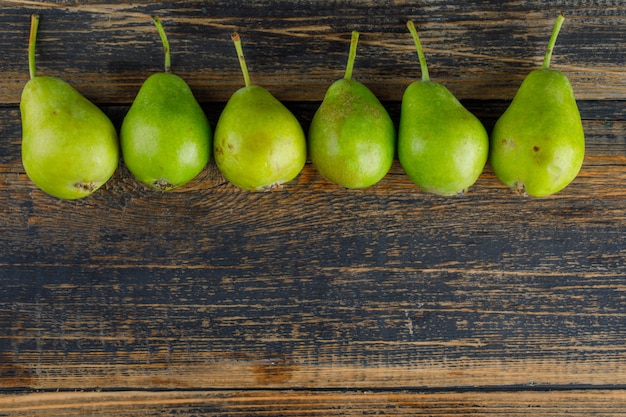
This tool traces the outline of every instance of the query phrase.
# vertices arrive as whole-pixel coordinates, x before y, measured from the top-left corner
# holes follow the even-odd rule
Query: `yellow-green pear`
[[[265,191],[281,188],[283,184],[292,180],[300,173],[306,162],[306,139],[302,128],[296,117],[278,100],[268,91],[262,87],[251,84],[243,53],[239,35],[235,32],[232,37],[238,56],[245,82],[245,86],[236,91],[228,101],[219,118],[215,130],[213,146],[216,165],[227,180],[242,189],[258,191]]]
[[[47,76],[36,76],[35,49],[39,19],[39,15],[32,15],[29,45],[29,66],[30,78],[23,90],[20,103],[22,123],[22,162],[27,174],[34,184],[47,193],[61,199],[77,199],[90,195],[110,179],[118,166],[119,156],[119,146],[117,133],[110,119],[96,106],[67,83],[59,78]]]
[[[474,184],[482,172],[487,161],[489,144],[488,134],[480,120],[467,110],[445,86],[431,81],[419,37],[413,23],[409,21],[407,26],[413,36],[418,53],[422,74],[422,80],[411,83],[403,94],[398,135],[398,156],[401,164],[410,179],[427,192],[447,196],[463,193]]]
[[[371,90],[361,83],[352,79],[352,71],[356,54],[359,32],[353,31],[348,61],[344,77],[336,81],[328,88],[323,101],[313,117],[309,130],[308,141],[309,158],[314,166],[324,177],[346,188],[364,188],[379,182],[387,173],[391,167],[395,154],[395,144],[396,136],[394,124],[386,110]]]
[[[130,172],[140,181],[158,190],[167,191],[185,184],[197,176],[206,165],[210,157],[212,132],[207,117],[187,83],[181,78],[171,72],[170,49],[166,34],[159,18],[155,16],[153,20],[161,37],[165,54],[165,71],[153,74],[145,80],[122,123],[120,137],[123,159]]]
[[[490,161],[496,175],[504,184],[522,194],[538,197],[548,196],[558,192],[571,183],[578,174],[583,164],[585,145],[583,126],[571,84],[565,75],[557,70],[550,69],[550,62],[553,49],[564,18],[559,15],[554,26],[542,67],[529,73],[522,83],[513,100],[507,109],[497,121],[492,131]]]

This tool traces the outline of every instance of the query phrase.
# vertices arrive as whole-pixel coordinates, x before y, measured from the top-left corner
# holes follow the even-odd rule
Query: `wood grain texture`
[[[366,415],[381,409],[381,414],[395,416],[534,416],[566,415],[576,417],[587,417],[591,415],[612,416],[624,416],[626,407],[626,390],[590,392],[574,390],[566,392],[542,392],[524,391],[513,393],[455,392],[441,394],[406,392],[331,391],[327,392],[303,391],[228,391],[184,392],[52,393],[0,397],[0,405],[4,410],[3,415],[15,417],[62,417],[92,415],[107,417],[114,416],[186,416],[211,415],[228,416],[255,415],[306,416],[335,416]]]
[[[0,22],[3,32],[0,48],[11,59],[0,62],[0,71],[4,77],[0,103],[17,103],[28,74],[26,49],[30,14],[36,12],[42,15],[38,45],[38,61],[41,74],[61,76],[97,103],[129,103],[149,73],[162,69],[161,43],[149,17],[155,13],[161,16],[170,38],[173,57],[173,70],[187,81],[202,102],[223,102],[243,83],[230,35],[235,30],[241,34],[253,81],[268,88],[281,100],[321,100],[327,85],[343,75],[351,30],[362,31],[354,76],[371,88],[383,100],[398,101],[408,83],[420,76],[414,45],[405,25],[408,19],[415,20],[424,44],[432,78],[445,84],[460,98],[510,100],[526,73],[541,64],[555,16],[561,11],[567,16],[553,59],[553,66],[568,75],[580,100],[626,98],[626,84],[623,65],[626,60],[626,41],[622,35],[626,22],[621,0],[579,0],[531,2],[512,0],[502,2],[386,1],[211,1],[151,2],[145,5],[123,2],[88,2],[1,0]]]
[[[616,0],[544,2],[264,1],[165,2],[0,0],[0,73],[0,355],[0,416],[333,415],[619,416],[626,414],[626,93],[624,65],[626,8]],[[135,181],[122,162],[111,181],[89,198],[64,202],[42,193],[28,180],[20,160],[21,133],[19,97],[28,73],[26,50],[30,13],[42,14],[37,58],[41,74],[60,75],[104,109],[118,127],[143,79],[161,67],[161,44],[148,16],[159,13],[171,38],[174,70],[189,81],[214,126],[228,96],[243,83],[229,33],[240,31],[254,80],[270,88],[307,128],[328,84],[343,74],[351,29],[362,31],[355,74],[381,97],[397,125],[402,89],[421,74],[405,20],[414,19],[422,35],[433,78],[446,84],[490,130],[528,71],[540,63],[556,12],[567,15],[552,63],[571,78],[579,103],[587,145],[584,166],[575,181],[558,195],[543,199],[521,198],[499,183],[489,165],[467,194],[449,199],[427,194],[411,183],[397,161],[382,182],[365,190],[345,190],[323,179],[308,162],[300,176],[276,193],[250,193],[226,183],[212,161],[192,183],[168,193],[155,192]]]
[[[192,184],[170,193],[156,193],[137,183],[122,165],[110,183],[89,199],[62,201],[49,197],[28,182],[18,158],[19,136],[8,140],[5,153],[14,156],[3,168],[5,206],[10,208],[3,218],[6,248],[0,260],[3,276],[4,350],[1,369],[5,388],[67,389],[158,388],[380,388],[562,386],[620,386],[626,380],[624,298],[626,246],[623,237],[626,226],[623,139],[619,126],[612,135],[605,120],[585,120],[589,152],[582,172],[573,185],[548,199],[522,199],[500,185],[488,166],[469,194],[452,199],[427,195],[410,183],[397,162],[382,183],[362,191],[347,191],[326,182],[309,164],[297,180],[276,194],[242,192],[224,181],[212,163]],[[615,107],[589,105],[601,119],[617,119],[623,113]],[[303,120],[310,105],[293,106]],[[5,120],[16,120],[16,110],[5,111]],[[20,133],[13,122],[13,136]]]

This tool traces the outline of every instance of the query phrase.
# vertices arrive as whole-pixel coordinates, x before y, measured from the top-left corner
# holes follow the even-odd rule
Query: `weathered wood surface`
[[[128,415],[358,415],[368,413],[399,415],[626,415],[626,38],[626,8],[621,1],[506,2],[269,2],[35,2],[0,0],[0,209],[0,416]],[[310,165],[279,193],[248,193],[225,182],[212,161],[200,176],[185,187],[166,194],[154,192],[137,183],[122,164],[111,181],[91,197],[78,201],[60,201],[44,194],[28,181],[21,164],[19,96],[28,74],[26,48],[30,13],[42,14],[37,57],[40,74],[62,76],[100,106],[119,124],[143,79],[162,65],[161,45],[149,16],[159,13],[171,38],[174,70],[189,81],[214,125],[226,98],[243,83],[229,33],[240,31],[253,77],[287,103],[306,128],[328,84],[343,73],[351,29],[362,31],[354,75],[381,96],[396,122],[403,88],[420,75],[413,44],[403,23],[410,18],[416,22],[425,45],[433,79],[447,84],[490,129],[529,70],[539,64],[557,12],[567,15],[552,63],[570,77],[578,98],[586,134],[587,152],[582,172],[570,187],[548,199],[519,198],[498,182],[489,166],[468,194],[450,199],[428,195],[412,184],[397,162],[382,183],[362,191],[345,190],[324,180]]]
[[[122,392],[110,393],[84,392],[35,394],[21,397],[16,402],[14,397],[0,397],[0,405],[10,416],[46,417],[95,415],[104,417],[115,416],[168,416],[172,415],[197,416],[213,415],[226,416],[274,415],[283,416],[303,416],[322,415],[327,416],[368,415],[375,412],[379,415],[404,416],[516,416],[564,415],[576,417],[599,416],[624,416],[626,405],[626,390],[600,390],[592,392],[579,390],[554,392],[549,395],[534,391],[510,392],[474,392],[416,393],[404,391],[382,392],[360,391],[282,391],[278,399],[276,391],[236,391],[178,392]]]
[[[0,103],[17,103],[28,74],[25,47],[28,36],[30,12],[43,14],[38,51],[39,67],[42,74],[61,75],[98,103],[129,103],[148,74],[162,67],[161,44],[149,16],[155,14],[162,16],[172,47],[173,70],[187,80],[201,101],[224,101],[243,83],[230,35],[235,30],[241,34],[253,81],[267,87],[281,100],[321,100],[328,84],[343,74],[351,30],[362,31],[354,76],[368,85],[383,100],[399,101],[406,84],[420,75],[414,44],[405,26],[407,19],[414,20],[422,37],[433,80],[443,82],[460,98],[509,100],[529,70],[540,64],[556,14],[563,11],[567,20],[562,30],[554,57],[554,66],[567,72],[579,99],[623,99],[626,95],[626,81],[623,75],[626,48],[623,32],[626,22],[622,0],[569,0],[557,3],[516,1],[471,2],[351,1],[205,1],[154,2],[144,5],[123,1],[46,1],[2,0],[2,35],[3,67],[3,85]]]

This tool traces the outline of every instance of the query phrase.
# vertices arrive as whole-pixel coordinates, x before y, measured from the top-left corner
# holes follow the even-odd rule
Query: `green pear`
[[[123,159],[130,172],[141,182],[161,191],[167,191],[185,184],[197,176],[207,164],[210,157],[212,132],[206,115],[186,82],[178,76],[171,73],[171,63],[169,43],[159,18],[155,16],[153,20],[160,34],[165,53],[165,72],[156,73],[147,78],[141,87],[121,126],[120,137]]]
[[[403,94],[398,135],[398,156],[401,164],[410,179],[427,192],[447,196],[463,193],[474,184],[483,171],[488,156],[489,140],[488,134],[480,120],[465,108],[459,101],[444,85],[430,81],[427,65],[419,37],[412,21],[408,21],[407,26],[413,36],[418,53],[422,74],[422,80],[411,83]]]
[[[365,85],[351,79],[359,33],[353,31],[348,61],[344,78],[336,81],[328,88],[323,101],[313,117],[309,130],[308,143],[309,158],[314,166],[324,177],[346,188],[364,188],[379,182],[387,173],[391,167],[395,154],[395,127],[388,113],[375,95]]]
[[[242,189],[259,191],[279,189],[283,184],[292,180],[300,173],[306,163],[306,139],[300,123],[290,111],[268,91],[261,86],[251,85],[239,35],[235,32],[232,37],[238,56],[245,82],[245,86],[236,91],[228,101],[219,118],[215,129],[214,142],[214,156],[217,166],[226,179]]]
[[[542,67],[529,73],[522,83],[510,105],[497,121],[492,131],[490,161],[496,175],[504,184],[522,194],[538,197],[552,195],[569,185],[578,174],[583,164],[585,145],[583,126],[571,84],[565,75],[559,71],[550,69],[550,61],[554,45],[564,18],[560,14],[554,26]]]
[[[77,199],[90,195],[110,179],[118,166],[119,156],[119,145],[116,131],[110,119],[96,106],[63,80],[55,77],[36,75],[35,56],[35,47],[39,19],[39,15],[32,15],[29,45],[29,66],[30,78],[22,92],[20,106],[22,122],[22,162],[28,176],[34,184],[47,193],[61,199]]]

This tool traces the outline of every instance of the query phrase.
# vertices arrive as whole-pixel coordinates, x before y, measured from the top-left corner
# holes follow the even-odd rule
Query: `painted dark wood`
[[[321,100],[328,84],[343,74],[351,30],[362,32],[354,76],[372,88],[382,99],[397,101],[408,83],[420,76],[414,44],[405,26],[407,19],[414,19],[421,34],[433,79],[444,83],[460,98],[509,100],[528,71],[540,64],[555,17],[560,11],[567,16],[554,56],[554,66],[568,72],[579,99],[623,99],[626,94],[623,65],[626,60],[623,31],[626,21],[621,0],[569,0],[557,3],[550,2],[500,1],[451,3],[442,1],[415,2],[395,1],[215,1],[153,2],[143,5],[132,2],[87,2],[3,0],[0,24],[3,28],[2,53],[11,59],[3,63],[4,80],[0,103],[16,103],[28,73],[25,48],[28,37],[29,15],[34,12],[42,14],[38,54],[40,71],[49,75],[62,75],[90,98],[101,103],[126,103],[132,100],[141,83],[150,73],[162,68],[161,44],[150,18],[153,13],[161,16],[171,41],[174,71],[187,80],[202,101],[225,101],[243,82],[230,36],[233,31],[240,31],[254,82],[266,86],[282,100]]]
[[[504,2],[243,1],[127,2],[123,1],[49,2],[0,1],[0,202],[0,416],[141,415],[428,415],[526,415],[618,416],[626,414],[626,102],[625,41],[626,9],[620,1]],[[397,161],[382,182],[365,190],[345,190],[327,181],[308,163],[299,177],[275,193],[249,193],[228,184],[212,162],[190,184],[168,193],[155,192],[136,182],[122,163],[112,179],[90,198],[65,202],[43,194],[28,180],[20,160],[21,132],[19,94],[28,77],[26,46],[31,12],[42,14],[37,54],[39,73],[63,77],[105,110],[118,127],[142,80],[162,66],[161,45],[149,15],[160,14],[171,39],[174,70],[189,81],[214,126],[226,100],[243,83],[229,33],[240,32],[253,79],[285,102],[306,129],[328,85],[343,74],[351,29],[362,32],[354,76],[374,89],[398,124],[400,99],[407,84],[420,75],[413,43],[404,25],[409,18],[417,22],[433,78],[446,84],[490,130],[528,71],[539,65],[557,12],[567,17],[552,62],[571,78],[579,103],[587,141],[585,163],[575,182],[552,198],[522,198],[499,183],[489,165],[466,195],[448,198],[426,194],[410,182]]]

